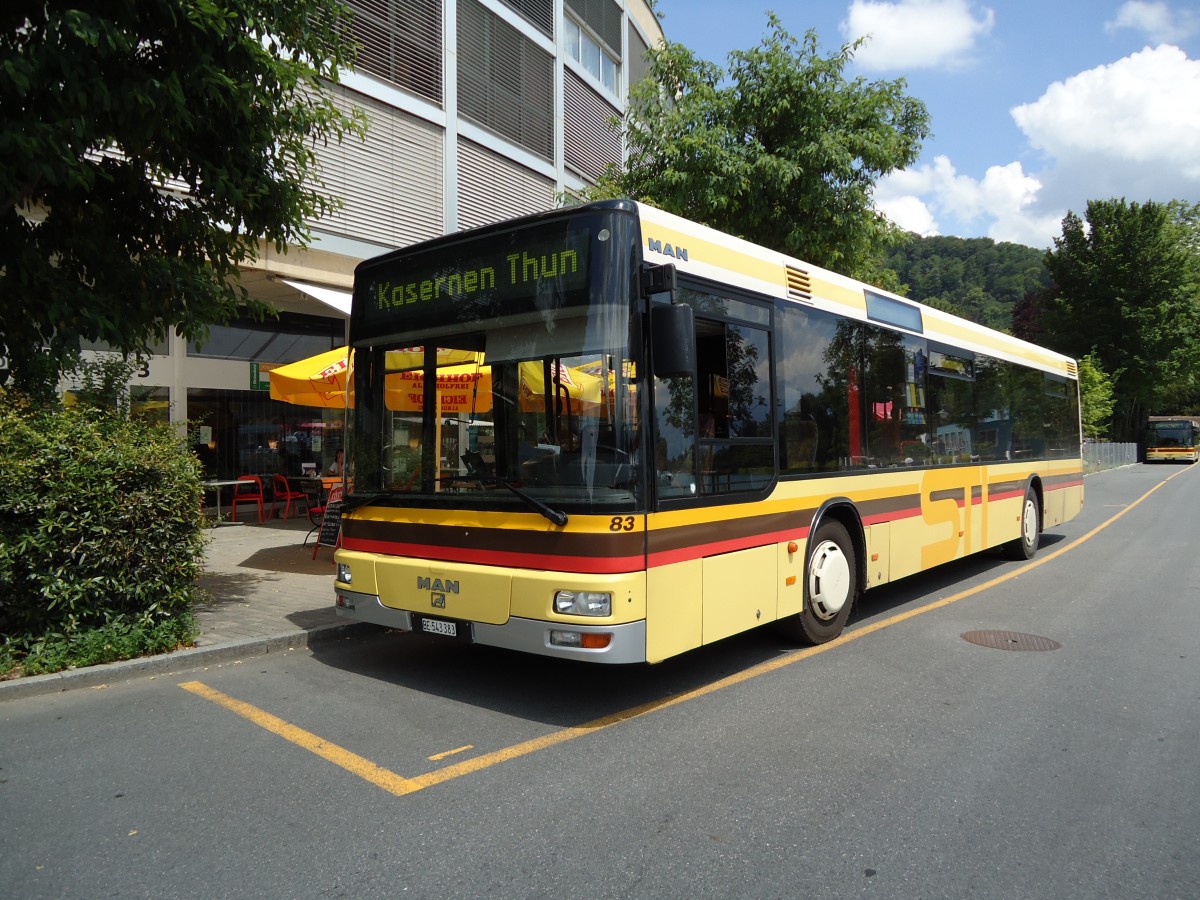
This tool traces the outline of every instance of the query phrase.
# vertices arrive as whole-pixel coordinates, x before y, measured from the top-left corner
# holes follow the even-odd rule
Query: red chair
[[[288,519],[293,502],[296,501],[298,511],[299,501],[304,503],[307,511],[309,507],[309,499],[307,494],[302,491],[293,489],[285,476],[278,474],[272,475],[273,496],[271,507],[273,513],[275,503],[281,501],[285,502],[285,507],[281,519]]]
[[[234,487],[232,502],[231,521],[237,521],[237,504],[242,503],[253,503],[257,505],[260,523],[264,521],[264,490],[262,479],[256,475],[243,475],[238,477],[238,482]]]
[[[302,546],[306,546],[308,541],[315,533],[319,531],[321,523],[326,507],[323,501],[315,505],[310,503],[308,511],[308,516],[311,527],[304,540]]]

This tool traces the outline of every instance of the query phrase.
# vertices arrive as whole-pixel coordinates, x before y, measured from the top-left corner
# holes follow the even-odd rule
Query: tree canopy
[[[7,356],[13,383],[22,390],[43,389],[78,359],[80,339],[105,343],[128,353],[144,353],[173,326],[188,338],[203,338],[208,325],[226,322],[242,308],[265,314],[237,284],[238,267],[256,257],[260,239],[280,248],[307,240],[306,224],[336,203],[317,184],[315,143],[339,139],[358,128],[356,120],[340,113],[319,86],[351,62],[352,47],[344,21],[349,10],[332,0],[148,0],[130,3],[72,5],[52,0],[36,4],[11,4],[0,16],[0,351]]]
[[[1044,260],[1055,285],[1044,305],[1042,327],[1048,344],[1079,359],[1091,353],[1096,365],[1112,375],[1114,400],[1113,435],[1117,440],[1134,440],[1146,414],[1185,412],[1200,399],[1200,226],[1200,208],[1177,202],[1165,204],[1151,201],[1141,204],[1112,199],[1088,202],[1084,219],[1071,211],[1062,222],[1062,234]]]
[[[814,30],[798,41],[771,14],[768,34],[756,48],[729,53],[729,72],[673,42],[649,52],[649,75],[631,89],[629,105],[622,123],[630,155],[625,167],[611,170],[591,196],[629,196],[816,264],[852,274],[864,274],[899,231],[872,207],[872,191],[879,177],[915,162],[928,131],[928,113],[923,103],[905,94],[905,80],[885,81],[846,80],[844,70],[858,44],[846,45],[828,56],[821,55]]]

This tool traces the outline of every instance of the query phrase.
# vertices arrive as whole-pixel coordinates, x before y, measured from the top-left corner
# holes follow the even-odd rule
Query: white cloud
[[[1054,158],[1058,169],[1086,165],[1100,184],[1111,181],[1129,186],[1120,193],[1156,192],[1168,183],[1180,187],[1200,188],[1200,61],[1190,60],[1182,50],[1164,44],[1052,84],[1037,101],[1012,108],[1011,115],[1034,147]]]
[[[866,35],[870,39],[856,52],[855,62],[865,70],[886,70],[932,68],[960,68],[968,63],[978,38],[990,33],[994,24],[994,12],[991,8],[981,7],[979,18],[974,17],[969,0],[853,0],[845,20],[840,25],[843,36],[849,42]]]
[[[898,195],[893,197],[877,197],[875,205],[876,209],[901,228],[924,237],[940,234],[936,217],[929,207],[921,198],[914,195]]]
[[[1105,31],[1111,35],[1124,28],[1143,32],[1148,38],[1156,43],[1181,41],[1200,31],[1200,14],[1193,10],[1180,10],[1177,14],[1164,2],[1144,2],[1140,0],[1131,0],[1122,4],[1114,19],[1105,23]]]
[[[875,206],[902,228],[923,235],[941,234],[939,214],[947,214],[958,220],[970,221],[976,218],[980,210],[977,183],[965,176],[959,176],[947,156],[937,156],[932,166],[925,165],[892,173],[877,184],[875,195]]]
[[[933,164],[894,173],[879,182],[876,193],[876,207],[900,227],[924,235],[943,233],[945,221],[953,221],[959,229],[981,220],[988,220],[987,235],[997,241],[1009,241],[1037,247],[1047,247],[1058,232],[1064,211],[1038,212],[1036,208],[1042,186],[1040,180],[1024,172],[1020,163],[989,167],[982,180],[959,174],[947,156],[938,156]]]
[[[987,230],[987,235],[997,241],[1008,241],[1036,247],[1049,247],[1054,236],[1061,234],[1061,222],[1066,209],[1043,210],[1041,205],[1043,186],[1042,180],[1024,172],[1020,163],[1015,162],[1004,166],[989,167],[980,186],[983,210],[993,219]]]
[[[946,156],[938,156],[932,164],[893,174],[878,184],[877,207],[904,228],[922,233],[979,234],[985,225],[988,237],[1046,248],[1061,231],[1061,220],[1068,209],[1082,214],[1088,200],[1122,198],[1132,201],[1194,200],[1200,193],[1200,64],[1175,47],[1164,44],[1050,85],[1036,101],[1013,108],[1011,114],[1031,146],[1042,153],[1046,167],[1033,174],[1019,162],[989,167],[981,180],[959,174]]]

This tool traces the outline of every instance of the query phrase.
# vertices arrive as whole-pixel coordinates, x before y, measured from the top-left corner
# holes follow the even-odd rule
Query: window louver
[[[630,21],[628,28],[628,49],[629,57],[627,65],[628,75],[628,84],[630,88],[644,78],[650,72],[646,55],[649,48],[636,29]]]
[[[368,121],[365,140],[315,145],[318,162],[311,186],[340,198],[344,205],[313,224],[322,231],[389,246],[402,246],[439,235],[444,231],[442,174],[444,163],[442,132],[438,127],[339,85],[328,89],[339,110],[361,109]]]
[[[805,271],[789,265],[786,269],[788,296],[792,299],[807,302],[812,302],[811,283],[809,274]]]
[[[566,164],[580,174],[592,180],[599,179],[609,163],[618,164],[621,160],[621,143],[619,133],[611,126],[611,119],[620,112],[606,102],[569,69],[564,74],[564,155]]]
[[[554,4],[549,0],[501,0],[505,5],[516,11],[547,36],[553,38]]]
[[[622,14],[621,7],[610,0],[566,0],[565,6],[581,21],[585,24],[603,41],[619,61],[621,52],[621,34]]]
[[[463,229],[489,224],[509,218],[550,209],[554,206],[554,182],[527,169],[466,139],[460,139],[458,146],[458,228]]]
[[[548,161],[553,157],[553,59],[509,24],[473,0],[460,0],[458,22],[458,70],[459,110],[462,115],[495,132]]]
[[[442,82],[442,64],[443,54],[441,0],[348,0],[354,13],[350,29],[360,45],[355,68],[379,77],[440,105],[443,99]]]

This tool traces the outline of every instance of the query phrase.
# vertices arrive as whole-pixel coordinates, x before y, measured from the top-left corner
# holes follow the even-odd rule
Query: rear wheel
[[[781,624],[792,638],[814,644],[825,643],[837,637],[843,629],[849,617],[858,589],[857,563],[853,543],[844,525],[836,520],[827,520],[821,524],[810,540],[810,549],[805,569],[804,597],[802,612]]]
[[[1021,517],[1021,537],[1002,546],[1006,558],[1017,560],[1027,560],[1033,558],[1039,546],[1041,525],[1040,508],[1037,495],[1033,487],[1029,486],[1026,490]]]

